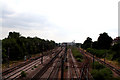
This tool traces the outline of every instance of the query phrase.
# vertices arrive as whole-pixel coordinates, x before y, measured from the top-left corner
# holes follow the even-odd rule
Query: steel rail
[[[50,61],[46,64],[45,65],[36,75],[32,78],[32,80],[36,79],[40,79],[41,77],[47,70],[52,64],[58,55],[62,50],[60,50]]]

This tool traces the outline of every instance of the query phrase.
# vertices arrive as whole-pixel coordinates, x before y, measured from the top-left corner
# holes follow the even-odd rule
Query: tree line
[[[98,38],[96,42],[95,40],[93,43],[92,38],[88,37],[87,38],[84,42],[81,47],[85,49],[98,57],[106,57],[106,55],[109,59],[113,60],[116,60],[120,62],[120,41],[113,45],[111,45],[113,41],[113,39],[107,34],[109,33],[103,32],[105,33],[101,33]]]
[[[9,33],[8,37],[0,41],[2,41],[2,57],[3,63],[7,61],[6,59],[13,60],[23,59],[25,55],[29,55],[34,54],[41,53],[41,52],[53,49],[56,45],[55,41],[51,40],[47,40],[36,37],[28,37],[20,36],[22,35],[18,32],[9,32]]]

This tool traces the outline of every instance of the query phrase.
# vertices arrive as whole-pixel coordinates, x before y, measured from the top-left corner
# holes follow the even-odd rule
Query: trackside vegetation
[[[46,40],[36,37],[31,38],[33,37],[28,37],[20,36],[22,35],[18,32],[9,32],[9,33],[8,37],[0,41],[2,41],[2,62],[5,63],[9,60],[8,59],[12,61],[13,60],[20,60],[22,59],[23,61],[24,57],[24,56],[28,56],[25,58],[29,57],[34,54],[40,53],[44,51],[47,51],[54,48],[56,45],[56,43],[54,41],[50,40]]]
[[[96,42],[95,40],[93,43],[92,38],[88,37],[87,38],[83,43],[81,46],[83,49],[87,50],[87,52],[89,52],[97,57],[102,58],[104,58],[111,62],[117,66],[119,66],[120,64],[120,39],[119,39],[120,37],[116,37],[115,39],[111,39],[113,38],[107,34],[109,33],[104,32],[104,33],[99,34],[99,36]],[[94,67],[92,71],[91,72],[91,73],[93,76],[95,80],[120,80],[120,78],[115,78],[114,79],[113,74],[110,70],[110,69],[107,68],[101,64],[100,64],[97,62],[95,62],[94,65]]]
[[[98,62],[94,62],[94,66],[92,62],[92,69],[91,73],[94,79],[95,80],[120,80],[120,78],[114,78],[113,75],[112,71],[108,68]]]
[[[21,77],[26,77],[26,72],[24,71],[21,72]]]
[[[78,62],[82,62],[83,58],[83,56],[80,52],[76,47],[72,47],[72,52],[74,57],[75,57]]]
[[[90,48],[87,48],[86,50],[97,57],[101,58],[105,58],[104,57],[109,60],[113,60],[112,61],[114,60],[119,62],[120,64],[120,53],[110,49],[108,50],[104,50],[106,49],[102,50]]]
[[[120,62],[120,40],[118,39],[119,40],[114,40],[105,32],[103,33],[101,33],[98,38],[97,41],[92,42],[92,38],[88,37],[87,38],[84,42],[81,47],[84,49],[85,49],[92,54],[100,58],[104,58],[105,56],[105,58],[110,60],[113,61],[113,60],[118,62],[119,64]]]

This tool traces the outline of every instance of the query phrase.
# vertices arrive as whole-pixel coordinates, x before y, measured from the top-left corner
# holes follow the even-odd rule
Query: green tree
[[[87,37],[87,38],[82,45],[82,48],[87,49],[87,48],[91,48],[92,46],[92,39],[89,37]]]
[[[112,38],[109,36],[108,35],[105,31],[104,33],[100,34],[100,36],[98,38],[98,43],[99,49],[110,49],[111,44],[112,42]]]
[[[9,32],[9,34],[8,38],[19,38],[20,37],[20,33],[18,32]]]
[[[39,37],[32,37],[34,38],[28,37],[27,38],[20,35],[20,33],[16,32],[9,32],[9,33],[8,37],[2,40],[2,52],[3,56],[2,54],[3,62],[7,61],[4,59],[8,58],[8,47],[9,49],[9,58],[10,60],[14,60],[23,59],[25,55],[28,56],[30,56],[32,54],[40,53],[40,52],[49,50],[54,48],[56,44],[55,42],[51,40],[51,41],[38,38]]]
[[[98,42],[96,41],[95,40],[92,44],[92,48],[97,49],[98,49]]]
[[[120,63],[120,43],[115,44],[113,47],[112,45],[112,50],[115,51],[115,55],[114,53],[112,60],[118,60]]]

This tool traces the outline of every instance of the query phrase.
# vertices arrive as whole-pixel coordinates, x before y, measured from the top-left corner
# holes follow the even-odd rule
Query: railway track
[[[90,74],[89,71],[89,63],[90,65],[89,60],[86,56],[85,59],[85,60],[82,66],[81,71],[80,80],[90,80],[89,75]]]
[[[39,58],[38,60],[34,61],[33,62],[28,64],[29,65],[25,65],[25,66],[20,68],[15,71],[10,73],[10,74],[3,76],[3,79],[5,80],[9,80],[10,79],[14,80],[20,77],[21,75],[20,76],[21,71],[26,71],[30,70],[35,66],[37,66],[41,64],[41,60]],[[49,57],[46,56],[45,58],[47,59]]]
[[[61,61],[63,60],[61,60],[63,56],[63,53],[61,53],[58,58],[58,60],[57,58],[53,65],[52,67],[53,67],[50,73],[46,79],[47,80],[49,80],[58,79],[58,75],[60,70],[62,69],[60,69],[61,67]],[[64,51],[63,50],[63,52],[64,52]]]
[[[105,62],[96,57],[94,57],[94,59],[102,64],[103,64],[109,68],[114,72],[120,76],[120,70]],[[87,52],[85,52],[86,54],[90,56],[91,56],[92,60],[93,59],[93,55],[91,53]],[[84,52],[83,50],[82,51]]]
[[[110,68],[110,69],[120,76],[120,70],[119,70],[116,68],[107,63],[106,63],[98,58],[95,58],[96,60]]]
[[[94,80],[94,79],[89,71],[90,65],[90,60],[91,62],[90,58],[89,58],[86,56],[84,51],[80,51],[84,57],[85,60],[82,66],[81,71],[80,80]]]
[[[52,74],[56,69],[57,66],[55,66],[52,68],[50,68],[53,64],[56,59],[62,50],[61,50],[57,53],[56,54],[46,65],[45,63],[44,67],[31,79],[33,80],[37,80],[35,79],[39,80],[43,80],[42,79],[46,80],[50,79]],[[44,77],[42,76],[46,74],[46,72],[50,69],[49,68],[53,70],[51,70],[49,75],[47,74],[48,77]],[[59,62],[58,60],[57,65]]]
[[[30,70],[33,66],[40,65],[41,63],[41,59],[40,61],[41,57],[39,59],[38,57],[34,59],[34,60],[27,63],[21,64],[10,69],[4,72],[3,73],[3,79],[6,80],[11,80],[12,79],[13,80],[19,78],[17,77],[21,77],[20,76],[21,71],[26,71]],[[50,58],[48,56],[44,56],[44,59],[46,59]],[[58,48],[56,52],[60,50]],[[47,58],[47,57],[48,57],[49,58]]]
[[[68,52],[69,56],[68,54],[69,58],[70,66],[70,79],[71,79],[75,80],[73,79],[80,80],[80,75],[79,77],[80,73],[78,69],[76,64],[74,63],[76,63],[73,57],[71,49],[69,49]]]
[[[40,55],[39,57],[33,58],[32,58],[28,61],[22,63],[9,69],[2,72],[2,76],[8,75],[7,74],[12,72],[28,64],[42,57]],[[47,56],[47,54],[43,55],[46,56]]]

